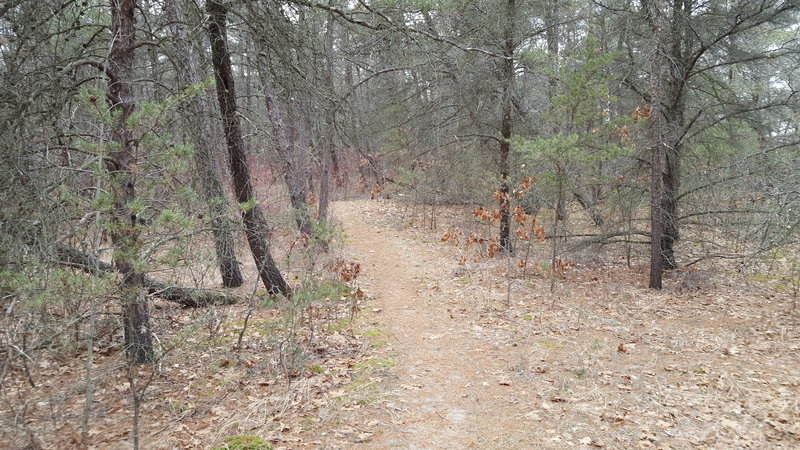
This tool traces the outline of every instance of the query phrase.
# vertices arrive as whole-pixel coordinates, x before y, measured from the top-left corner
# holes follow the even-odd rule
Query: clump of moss
[[[266,441],[258,436],[246,435],[238,435],[236,436],[232,436],[225,439],[222,446],[215,447],[211,450],[272,450],[272,446]]]

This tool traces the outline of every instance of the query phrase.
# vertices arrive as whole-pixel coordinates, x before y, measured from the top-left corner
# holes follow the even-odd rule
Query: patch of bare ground
[[[337,213],[351,238],[347,248],[363,267],[361,286],[371,297],[360,327],[373,330],[373,346],[360,381],[340,396],[358,400],[346,408],[331,409],[323,427],[310,431],[308,436],[330,448],[476,448],[796,448],[800,443],[800,376],[797,372],[800,337],[797,314],[791,312],[791,299],[717,263],[673,275],[662,292],[647,290],[643,260],[628,267],[623,256],[603,255],[604,264],[593,261],[571,267],[550,293],[551,281],[543,275],[520,276],[521,269],[505,258],[477,259],[438,238],[448,218],[455,223],[465,219],[459,212],[439,211],[439,232],[426,229],[430,221],[411,217],[409,206],[401,203],[356,201],[337,203]],[[509,267],[515,275],[508,281]]]

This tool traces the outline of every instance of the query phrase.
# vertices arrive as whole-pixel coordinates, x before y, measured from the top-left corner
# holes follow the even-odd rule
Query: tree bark
[[[258,66],[265,97],[265,104],[277,146],[277,151],[283,163],[284,178],[290,197],[290,203],[295,214],[294,218],[299,232],[307,235],[311,234],[311,223],[306,202],[307,158],[303,149],[298,144],[299,136],[292,137],[286,119],[287,115],[280,101],[275,93],[268,67]]]
[[[662,210],[664,230],[661,240],[661,251],[664,269],[677,269],[674,247],[679,238],[678,209],[678,200],[680,184],[680,164],[682,153],[682,136],[685,130],[686,92],[688,72],[687,67],[691,65],[691,33],[688,21],[693,9],[693,0],[676,0],[671,5],[672,17],[669,21],[665,20],[663,36],[665,42],[665,52],[668,48],[669,69],[667,71],[668,76],[664,83],[663,111],[665,123],[666,145],[664,149]]]
[[[217,261],[224,287],[231,288],[241,286],[244,282],[236,255],[232,221],[228,218],[226,197],[214,159],[212,128],[208,114],[210,110],[204,93],[199,93],[193,97],[189,107],[191,117],[188,125],[195,152],[195,164],[199,172],[204,198],[208,206]],[[166,0],[164,6],[173,36],[176,50],[177,68],[184,88],[202,83],[194,53],[194,49],[186,34],[181,0]]]
[[[665,123],[663,101],[665,86],[668,81],[670,62],[667,57],[667,50],[665,45],[666,17],[666,0],[643,0],[642,4],[645,9],[646,15],[651,28],[652,52],[650,59],[650,83],[649,92],[651,99],[651,110],[648,125],[648,138],[651,151],[650,210],[651,240],[650,271],[649,288],[654,289],[661,289],[663,270],[662,243],[664,228],[662,202],[664,198],[664,174],[663,165],[665,149],[668,145],[667,138],[665,134]]]
[[[558,68],[559,46],[559,37],[558,33],[560,28],[558,23],[559,1],[555,0],[546,4],[544,17],[546,30],[545,31],[548,57],[554,69]],[[553,109],[552,99],[556,96],[557,92],[558,80],[556,75],[548,76],[548,106],[551,113]],[[553,130],[553,135],[557,134],[557,130]],[[552,73],[556,73],[555,69]]]
[[[512,100],[514,83],[514,58],[515,45],[514,38],[516,14],[516,5],[515,0],[507,0],[505,7],[505,20],[503,32],[503,53],[504,59],[501,64],[501,78],[503,83],[501,112],[502,116],[500,128],[501,136],[499,147],[500,167],[500,198],[499,202],[500,222],[500,235],[499,244],[502,250],[509,253],[513,252],[510,236],[511,225],[510,220],[510,187],[509,183],[510,169],[511,145],[510,141],[512,134],[512,112],[513,104]]]
[[[111,46],[108,58],[108,104],[114,116],[111,131],[112,145],[104,162],[111,178],[111,189],[114,201],[113,225],[111,231],[111,238],[115,248],[114,265],[122,276],[124,330],[126,354],[133,365],[151,362],[154,358],[152,335],[144,289],[144,275],[136,266],[141,245],[139,224],[129,206],[136,198],[134,169],[137,165],[137,141],[134,131],[128,127],[128,120],[136,108],[133,81],[133,72],[135,43],[135,0],[114,0],[110,2],[111,16]]]
[[[663,234],[661,238],[661,245],[662,263],[665,270],[671,270],[677,268],[674,246],[679,239],[678,206],[678,199],[680,183],[680,151],[678,142],[670,139],[671,145],[665,146],[662,183],[663,189],[661,207],[663,219]]]
[[[206,6],[209,17],[208,30],[211,42],[212,62],[215,73],[217,96],[220,107],[229,156],[229,162],[237,199],[240,204],[247,239],[258,271],[267,291],[271,294],[291,295],[291,289],[281,274],[272,257],[267,239],[269,229],[260,207],[256,201],[249,168],[244,149],[244,145],[239,118],[237,112],[235,89],[230,57],[227,46],[226,20],[227,8],[218,0],[208,0]]]
[[[318,220],[326,223],[330,199],[330,189],[331,169],[336,158],[336,150],[334,142],[334,134],[336,117],[335,112],[336,106],[333,101],[336,96],[333,76],[335,75],[333,69],[334,49],[333,44],[334,38],[333,34],[334,16],[330,11],[327,17],[325,41],[325,66],[323,70],[323,82],[331,101],[326,105],[323,138],[320,155],[321,167],[321,174],[319,184]],[[333,0],[329,0],[329,6],[333,6]]]

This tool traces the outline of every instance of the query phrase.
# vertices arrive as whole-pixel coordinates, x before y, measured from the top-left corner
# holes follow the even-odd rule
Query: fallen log
[[[236,303],[241,299],[237,296],[214,290],[198,288],[191,288],[169,285],[161,281],[150,278],[145,278],[144,285],[149,295],[180,304],[187,307],[200,307],[212,305],[226,305]],[[116,268],[111,264],[104,262],[93,256],[79,251],[71,246],[60,244],[54,244],[54,248],[57,259],[55,263],[62,266],[75,268],[96,276],[116,272]]]

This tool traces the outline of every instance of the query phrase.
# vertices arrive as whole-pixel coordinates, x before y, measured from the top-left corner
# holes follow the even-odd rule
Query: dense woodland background
[[[436,227],[435,209],[449,204],[468,208],[481,233],[450,228],[442,239],[478,245],[486,258],[513,254],[521,268],[532,243],[548,247],[549,258],[535,263],[555,280],[574,252],[614,251],[649,261],[649,287],[661,290],[663,273],[723,259],[739,261],[743,267],[779,261],[781,278],[796,288],[800,274],[796,256],[800,207],[800,159],[798,127],[800,68],[800,12],[795,0],[597,0],[383,0],[365,1],[6,0],[0,4],[0,291],[0,383],[6,410],[24,417],[25,402],[12,394],[16,379],[35,387],[38,355],[75,352],[86,359],[87,380],[91,380],[92,353],[102,338],[122,347],[128,368],[170,360],[150,311],[154,298],[209,309],[236,302],[302,305],[332,277],[344,284],[358,275],[358,267],[329,257],[342,236],[328,208],[334,200],[352,196],[392,199],[431,209],[421,226]],[[1,423],[35,444],[38,431],[9,415]],[[137,411],[145,391],[130,374],[133,409]],[[81,439],[88,439],[89,405]],[[254,305],[241,319],[245,329]]]

